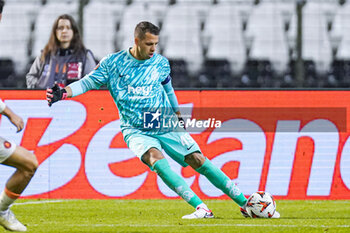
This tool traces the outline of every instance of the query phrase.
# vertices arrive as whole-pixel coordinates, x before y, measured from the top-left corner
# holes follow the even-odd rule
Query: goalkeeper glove
[[[67,91],[63,88],[61,88],[56,82],[53,87],[46,90],[46,95],[49,107],[50,105],[50,108],[52,104],[60,100],[63,100],[67,98]]]

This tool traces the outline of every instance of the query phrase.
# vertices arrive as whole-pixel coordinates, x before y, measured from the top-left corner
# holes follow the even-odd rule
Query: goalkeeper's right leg
[[[162,179],[164,183],[181,197],[188,203],[197,210],[192,214],[183,216],[184,219],[207,218],[213,218],[214,216],[213,214],[203,202],[191,189],[184,180],[184,179],[174,172],[170,167],[167,161],[159,150],[155,148],[151,148],[142,156],[142,160],[147,164],[151,165],[152,170],[156,172],[158,176]]]

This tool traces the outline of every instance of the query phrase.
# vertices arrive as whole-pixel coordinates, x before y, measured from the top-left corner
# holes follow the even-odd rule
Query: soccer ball
[[[262,191],[259,191],[254,193],[248,198],[246,206],[246,210],[250,217],[253,218],[279,218],[279,214],[276,210],[276,203],[272,195],[266,192]]]

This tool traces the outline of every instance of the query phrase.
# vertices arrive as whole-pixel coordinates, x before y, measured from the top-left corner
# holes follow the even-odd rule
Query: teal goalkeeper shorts
[[[126,141],[127,145],[132,152],[142,161],[141,157],[151,148],[155,148],[160,151],[164,150],[169,156],[182,166],[185,167],[189,165],[184,161],[186,155],[188,155],[194,152],[201,152],[199,147],[195,140],[191,137],[189,133],[184,130],[180,132],[169,132],[164,134],[156,135],[147,135],[139,133],[135,133],[127,137]]]

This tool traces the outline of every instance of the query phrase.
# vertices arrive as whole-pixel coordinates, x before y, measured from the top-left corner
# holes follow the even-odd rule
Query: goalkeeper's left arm
[[[64,88],[61,88],[56,82],[52,88],[48,88],[46,91],[46,95],[49,106],[51,107],[52,104],[58,101],[73,97],[84,93],[84,92],[81,87],[79,82],[76,82]],[[73,91],[74,89],[74,93],[73,95]]]
[[[56,82],[53,87],[46,90],[46,95],[49,106],[51,107],[52,104],[58,101],[77,96],[82,94],[92,89],[97,89],[100,87],[96,87],[89,85],[85,85],[86,79],[91,79],[90,77],[86,76],[84,79],[80,80],[69,85],[64,88],[60,87]]]
[[[71,97],[71,89],[67,87],[65,88],[61,88],[56,82],[52,88],[50,88],[46,89],[46,98],[48,102],[48,105],[51,107],[53,103],[57,102],[57,101],[65,99],[69,97]],[[67,90],[68,90],[70,94],[68,97],[68,93]]]
[[[99,89],[103,85],[107,83],[108,78],[108,74],[107,69],[108,71],[107,56],[103,59],[102,59],[95,69],[95,70],[91,72],[83,78],[75,82],[64,88],[61,88],[56,82],[53,87],[46,90],[46,95],[49,106],[58,101],[68,98],[77,96],[82,94],[92,89]]]

